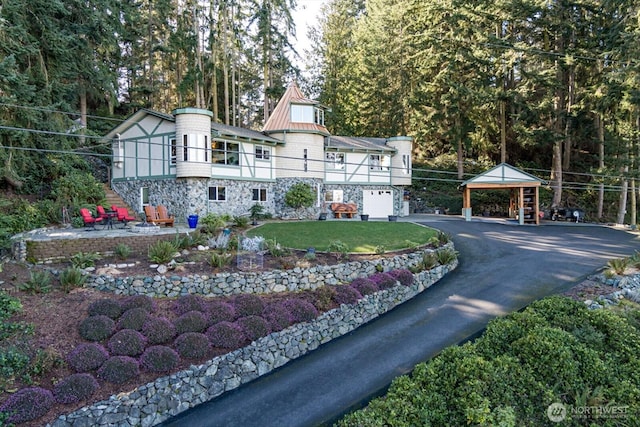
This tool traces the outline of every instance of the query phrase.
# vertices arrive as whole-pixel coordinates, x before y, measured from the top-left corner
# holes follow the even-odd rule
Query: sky
[[[293,13],[293,18],[296,25],[296,35],[297,41],[295,41],[294,46],[302,57],[304,54],[304,50],[310,48],[310,43],[307,37],[308,28],[315,25],[320,11],[320,7],[328,0],[297,0],[297,5],[296,9]]]

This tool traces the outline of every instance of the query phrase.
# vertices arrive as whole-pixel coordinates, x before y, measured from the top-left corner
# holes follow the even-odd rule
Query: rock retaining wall
[[[433,249],[424,249],[416,252],[368,261],[357,261],[334,265],[316,266],[309,268],[295,268],[291,270],[276,270],[265,272],[247,272],[221,273],[210,276],[192,275],[188,276],[156,275],[152,277],[130,277],[118,278],[107,275],[92,276],[84,285],[100,290],[122,295],[145,295],[153,297],[175,297],[186,294],[225,296],[241,293],[259,293],[257,294],[314,289],[326,285],[333,285],[349,282],[359,277],[366,277],[380,270],[385,271],[396,269],[405,269],[415,265],[422,259],[425,253],[433,252]],[[453,244],[449,243],[438,250],[453,249]]]
[[[374,319],[415,296],[435,283],[458,265],[457,260],[450,264],[416,274],[414,285],[407,287],[401,285],[369,295],[352,305],[344,305],[321,315],[313,321],[297,324],[254,341],[251,345],[211,360],[205,363],[143,385],[128,393],[122,393],[69,414],[60,417],[49,426],[56,427],[97,426],[152,426],[268,373],[332,340],[345,334]],[[450,243],[446,248],[454,248]]]

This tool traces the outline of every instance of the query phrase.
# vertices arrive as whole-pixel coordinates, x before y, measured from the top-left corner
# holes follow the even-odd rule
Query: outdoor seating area
[[[151,205],[147,205],[143,207],[145,212],[147,222],[156,225],[161,225],[163,224],[168,227],[173,227],[175,219],[174,216],[169,214],[165,205],[159,205],[156,207]]]
[[[334,215],[334,218],[342,218],[343,214],[347,218],[353,218],[353,215],[357,213],[357,205],[353,203],[333,203],[329,206]]]
[[[137,219],[129,214],[127,208],[113,205],[107,211],[103,206],[99,205],[96,208],[96,212],[95,216],[88,208],[81,208],[80,213],[85,227],[88,231],[97,230],[96,225],[102,225],[102,229],[113,229],[115,224],[121,224],[123,228],[127,228],[129,222],[136,221]]]

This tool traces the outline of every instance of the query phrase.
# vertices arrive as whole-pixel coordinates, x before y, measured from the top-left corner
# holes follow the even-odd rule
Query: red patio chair
[[[98,224],[102,223],[103,219],[103,218],[98,217],[97,219],[87,208],[81,208],[80,211],[81,216],[83,220],[85,227],[90,228],[95,230],[95,225]]]
[[[103,219],[104,220],[108,218],[108,216],[103,206],[99,205],[96,207],[97,215],[98,217]]]
[[[118,207],[116,209],[117,214],[117,218],[119,222],[123,222],[123,227],[126,227],[128,222],[136,220],[136,218],[132,216],[130,216],[126,208],[122,208]]]

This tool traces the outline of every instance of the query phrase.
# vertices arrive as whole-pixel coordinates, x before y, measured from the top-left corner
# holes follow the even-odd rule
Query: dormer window
[[[324,109],[309,105],[291,104],[290,108],[291,114],[291,123],[313,123],[324,126]]]

